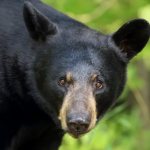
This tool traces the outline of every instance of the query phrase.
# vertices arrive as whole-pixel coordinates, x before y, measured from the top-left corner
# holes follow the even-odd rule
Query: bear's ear
[[[37,41],[38,40],[44,40],[42,41],[46,40],[47,36],[52,35],[54,35],[57,31],[56,24],[55,26],[53,22],[52,22],[44,15],[35,8],[34,7],[30,2],[26,2],[24,3],[23,14],[25,23],[30,35],[33,39]]]
[[[117,47],[122,51],[120,52],[125,54],[124,56],[129,60],[142,50],[148,41],[150,34],[150,26],[148,22],[142,19],[135,19],[125,24],[116,32],[112,35],[112,39]]]

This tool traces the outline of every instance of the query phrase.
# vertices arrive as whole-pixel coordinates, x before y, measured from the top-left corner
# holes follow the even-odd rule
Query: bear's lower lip
[[[83,132],[73,132],[68,130],[67,133],[73,137],[75,138],[79,138],[88,132],[89,131]]]

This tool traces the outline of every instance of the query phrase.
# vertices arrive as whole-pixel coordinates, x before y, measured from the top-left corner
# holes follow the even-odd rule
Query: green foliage
[[[150,144],[145,142],[149,140],[150,136],[150,131],[145,130],[144,132],[142,126],[140,122],[138,111],[135,109],[129,113],[119,113],[118,115],[118,112],[122,111],[122,107],[120,107],[111,112],[112,114],[107,115],[95,129],[88,134],[84,136],[78,140],[72,138],[71,136],[67,135],[65,137],[62,145],[60,149],[61,150],[112,150],[149,150],[150,148]]]
[[[120,98],[123,101],[127,101],[127,98],[131,106],[126,108],[126,103],[116,108],[108,113],[97,126],[95,129],[80,139],[76,140],[68,135],[66,135],[61,146],[60,150],[150,150],[150,145],[149,141],[150,137],[150,125],[146,126],[145,121],[145,115],[149,120],[150,116],[147,112],[150,107],[150,103],[146,103],[149,101],[150,97],[143,97],[144,93],[149,94],[150,72],[150,44],[148,44],[141,53],[132,60],[128,68],[128,80],[127,85],[124,92]],[[93,28],[101,31],[104,33],[111,33],[116,31],[121,25],[129,20],[136,18],[145,18],[150,22],[150,0],[42,0],[57,9],[82,22]],[[133,106],[136,102],[140,106]],[[138,91],[144,91],[141,93]],[[145,79],[146,75],[148,78]]]

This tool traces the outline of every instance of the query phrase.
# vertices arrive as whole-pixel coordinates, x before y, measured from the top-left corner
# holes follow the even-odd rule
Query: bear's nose
[[[77,117],[75,118],[69,119],[67,123],[67,124],[69,131],[70,132],[75,135],[82,134],[86,132],[87,132],[90,122],[89,121],[87,118]]]
[[[76,119],[78,120],[72,120],[68,122],[68,127],[71,132],[76,133],[83,133],[87,131],[89,125],[90,124],[85,121],[80,119]]]

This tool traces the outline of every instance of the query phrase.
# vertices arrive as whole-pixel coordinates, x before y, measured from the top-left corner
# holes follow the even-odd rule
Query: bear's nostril
[[[86,132],[89,126],[89,122],[79,119],[80,120],[76,119],[78,120],[70,120],[68,123],[68,127],[70,132],[77,133],[81,133],[81,134]]]

